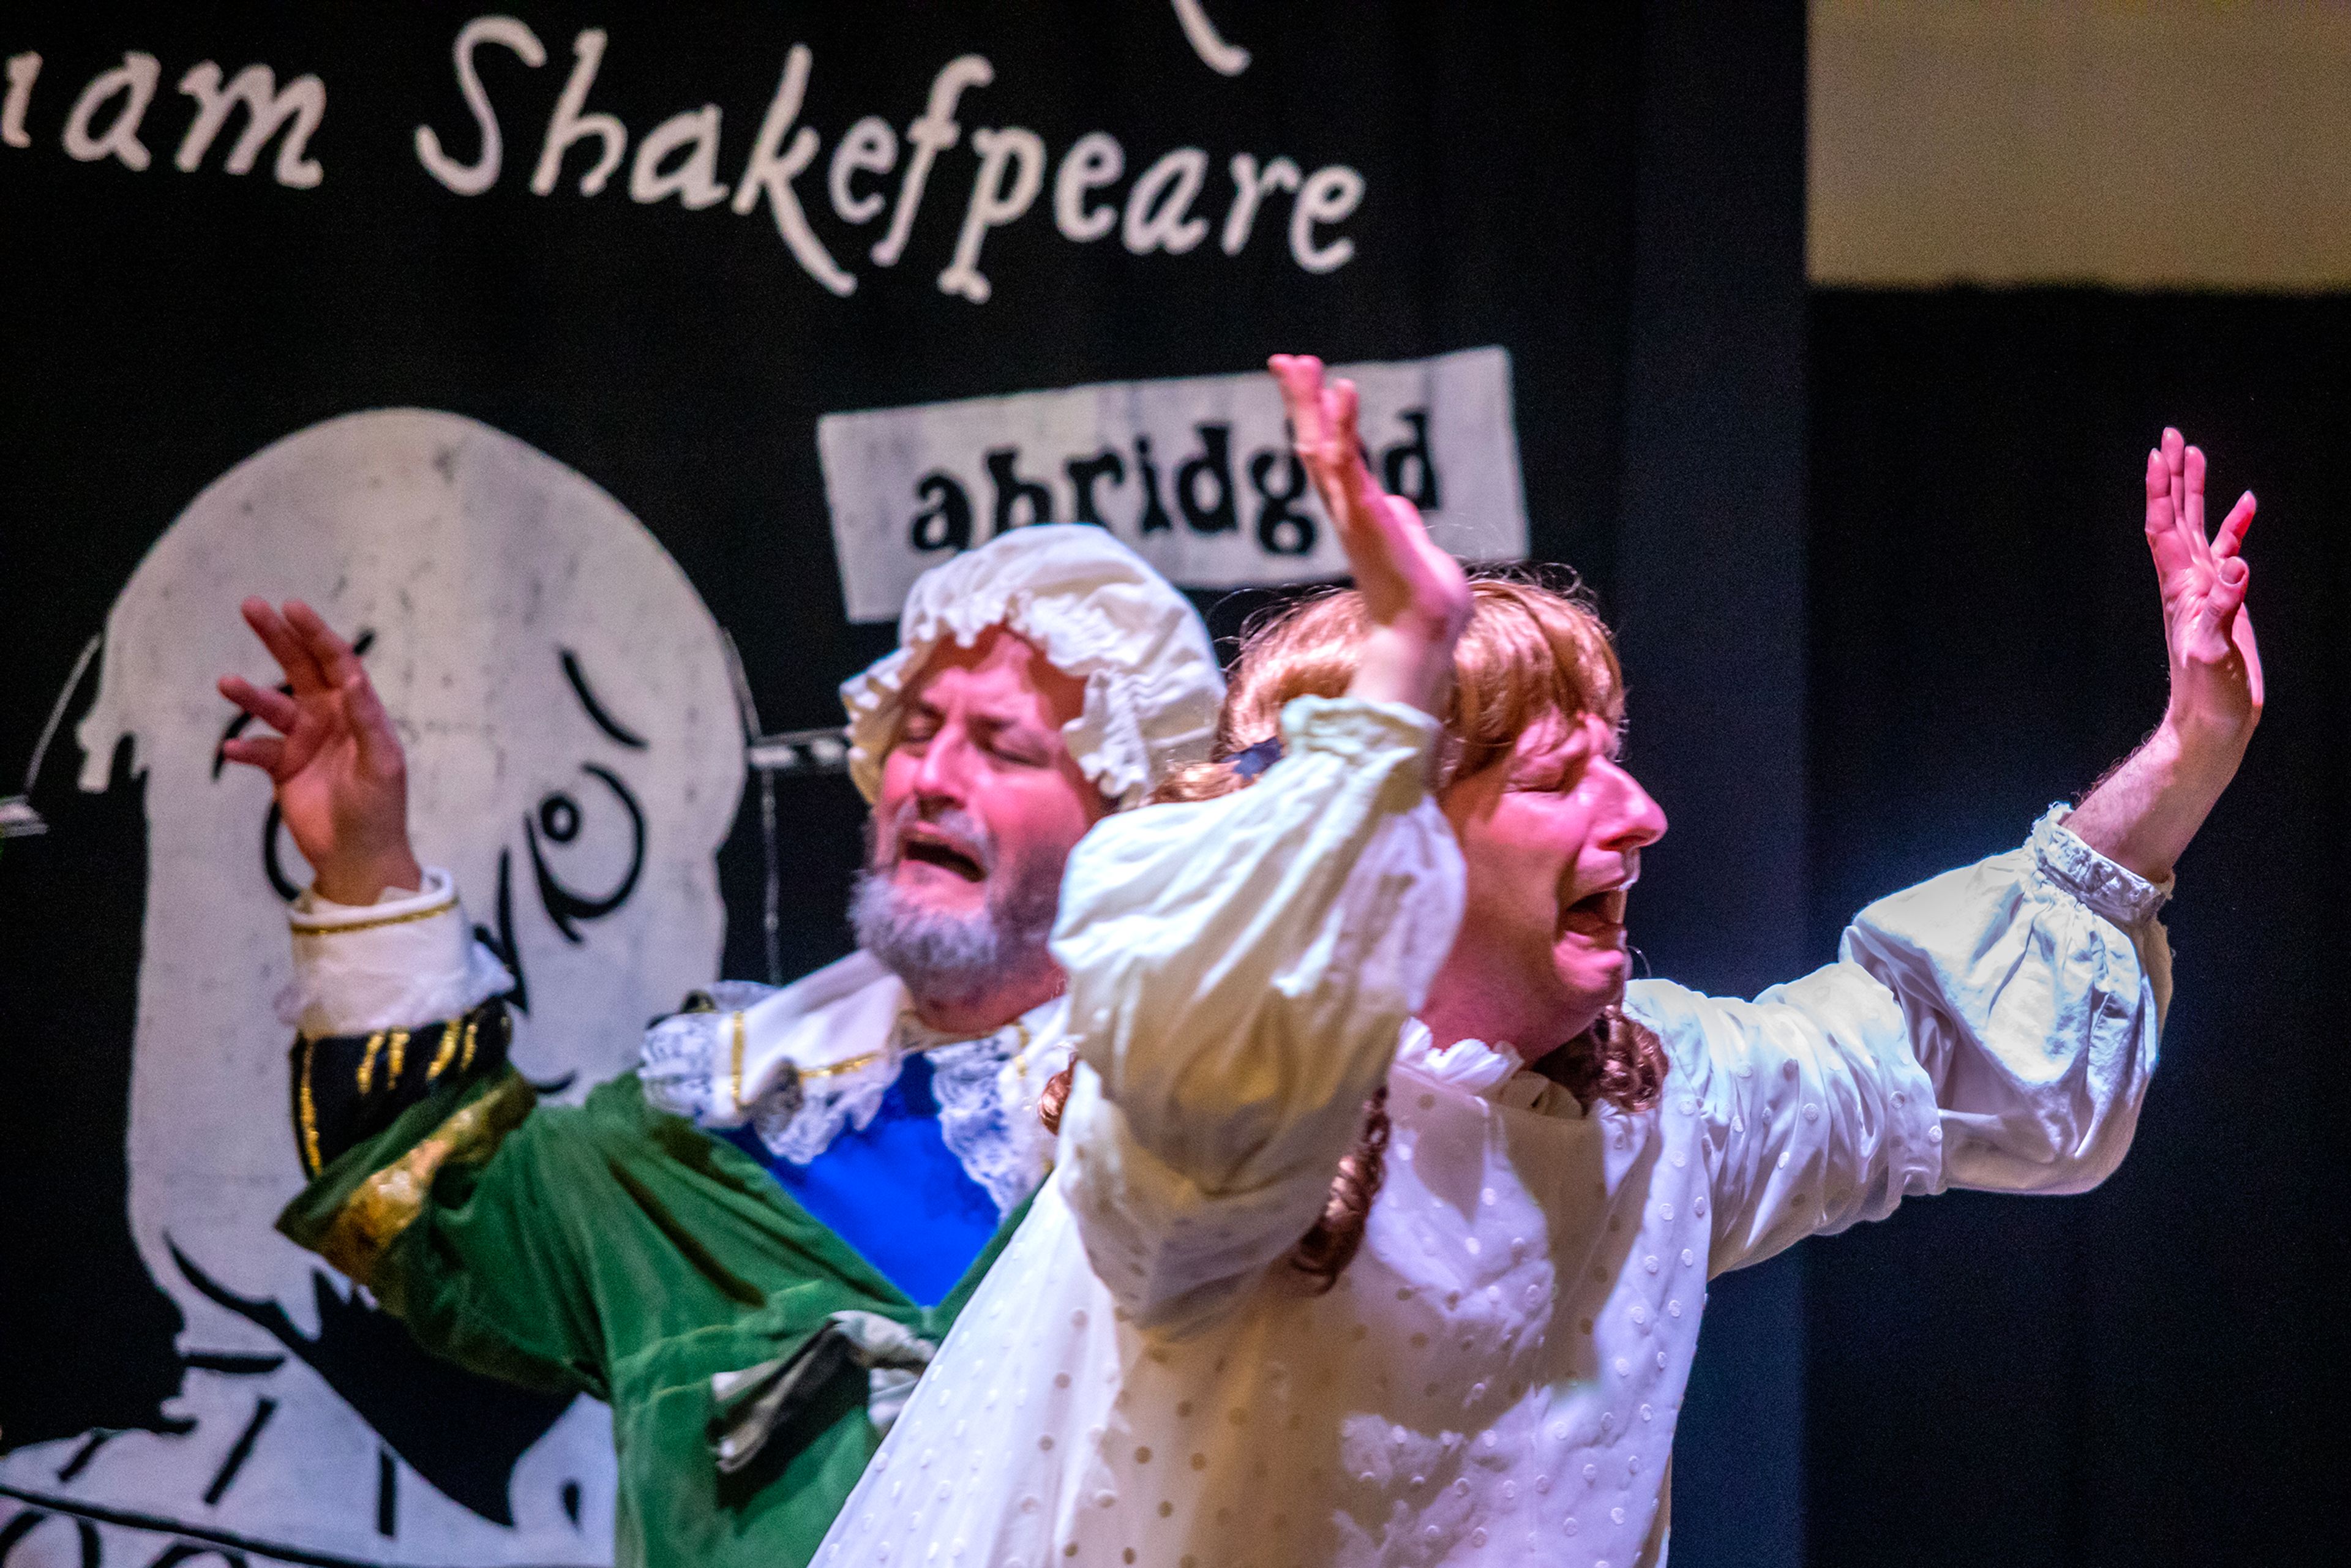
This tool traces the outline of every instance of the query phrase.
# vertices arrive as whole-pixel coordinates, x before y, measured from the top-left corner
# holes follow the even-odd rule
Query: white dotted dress
[[[1409,1015],[1451,942],[1462,899],[1459,854],[1421,782],[1432,727],[1404,709],[1303,699],[1286,713],[1287,758],[1237,796],[1113,818],[1072,859],[1057,938],[1083,1038],[1055,1176],[952,1333],[818,1554],[822,1567],[1509,1563],[1624,1568],[1665,1561],[1671,1444],[1710,1276],[1951,1185],[2051,1192],[2090,1187],[2122,1157],[2153,1065],[2167,973],[2153,889],[2044,818],[2028,846],[1874,904],[1847,933],[1840,962],[1749,1004],[1645,981],[1627,1004],[1665,1039],[1672,1063],[1662,1104],[1639,1115],[1580,1105],[1508,1052],[1465,1040],[1440,1053]],[[1307,1228],[1383,1074],[1395,1133],[1362,1250],[1329,1294],[1301,1296],[1277,1261]]]

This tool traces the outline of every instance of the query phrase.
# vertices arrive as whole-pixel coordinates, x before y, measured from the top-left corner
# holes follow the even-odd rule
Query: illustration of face
[[[676,564],[622,507],[580,475],[512,437],[456,414],[393,409],[339,417],[278,441],[208,486],[157,542],[110,613],[98,700],[79,727],[85,789],[103,789],[117,739],[130,737],[145,785],[150,854],[128,1144],[131,1227],[147,1270],[181,1309],[184,1435],[123,1433],[92,1453],[60,1490],[60,1443],[18,1448],[0,1467],[82,1500],[317,1554],[451,1564],[609,1563],[611,1461],[609,1418],[600,1406],[504,1389],[424,1356],[394,1322],[271,1228],[303,1181],[286,1109],[289,1028],[276,1005],[291,975],[284,903],[309,876],[276,819],[266,779],[217,756],[238,715],[211,686],[214,671],[278,679],[235,612],[242,597],[304,598],[358,645],[407,748],[412,831],[421,859],[453,871],[472,918],[517,977],[515,1064],[566,1101],[630,1066],[645,1021],[716,977],[725,921],[713,856],[734,821],[745,766],[723,635]],[[45,1531],[22,1546],[33,1560],[76,1550],[70,1531]]]

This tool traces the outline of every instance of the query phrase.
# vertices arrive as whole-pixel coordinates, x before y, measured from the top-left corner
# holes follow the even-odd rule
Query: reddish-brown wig
[[[1582,596],[1507,576],[1473,580],[1471,617],[1455,651],[1454,680],[1445,706],[1437,783],[1439,789],[1509,760],[1521,733],[1548,716],[1594,715],[1617,724],[1623,714],[1623,677],[1607,631]],[[1212,760],[1180,770],[1160,786],[1152,801],[1198,801],[1228,793],[1251,782],[1232,763],[1238,753],[1278,736],[1281,709],[1295,696],[1343,695],[1353,676],[1369,623],[1360,594],[1350,591],[1327,593],[1290,608],[1246,631],[1219,719]],[[1667,1063],[1656,1034],[1611,1007],[1592,1028],[1535,1065],[1587,1105],[1604,1101],[1633,1113],[1654,1106],[1662,1090]],[[1360,1247],[1369,1209],[1383,1180],[1389,1127],[1384,1085],[1366,1102],[1364,1131],[1341,1164],[1322,1212],[1287,1260],[1311,1291],[1328,1291]],[[1067,1068],[1049,1083],[1040,1107],[1048,1127],[1057,1132],[1071,1073]]]

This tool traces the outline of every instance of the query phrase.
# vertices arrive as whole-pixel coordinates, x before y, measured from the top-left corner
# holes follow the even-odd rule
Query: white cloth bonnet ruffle
[[[898,729],[904,689],[945,638],[968,647],[990,626],[1003,625],[1036,644],[1057,669],[1086,682],[1083,712],[1063,727],[1066,744],[1085,776],[1121,810],[1139,803],[1173,768],[1207,758],[1225,689],[1207,631],[1187,600],[1137,555],[1098,527],[1053,523],[1016,528],[925,571],[914,584],[901,615],[899,647],[841,687],[849,719],[851,775],[870,802],[879,793],[882,762]]]

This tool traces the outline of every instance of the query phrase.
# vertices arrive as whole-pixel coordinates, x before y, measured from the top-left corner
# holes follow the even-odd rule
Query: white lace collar
[[[1065,998],[1055,998],[988,1035],[967,1040],[937,1035],[915,1020],[904,985],[868,954],[857,952],[781,989],[729,982],[709,988],[716,1009],[674,1014],[649,1030],[641,1051],[639,1074],[650,1103],[716,1130],[749,1124],[774,1155],[803,1166],[821,1155],[844,1128],[863,1129],[871,1121],[911,1051],[929,1057],[944,1141],[1005,1213],[1033,1191],[1050,1166],[1051,1141],[1036,1116],[1037,1096],[1067,1057]]]
[[[1495,1103],[1543,1114],[1579,1117],[1584,1113],[1580,1103],[1562,1086],[1527,1067],[1514,1049],[1506,1044],[1498,1047],[1467,1038],[1437,1049],[1429,1029],[1417,1019],[1408,1020],[1400,1034],[1396,1065],[1425,1078]]]

